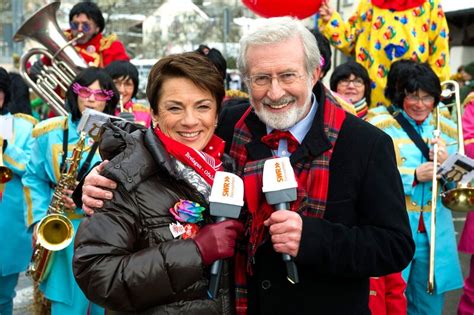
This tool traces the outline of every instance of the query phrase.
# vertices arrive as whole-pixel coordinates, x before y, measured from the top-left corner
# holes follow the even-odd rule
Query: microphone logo
[[[273,165],[275,165],[275,173],[277,182],[283,182],[284,180],[283,172],[282,171],[282,167],[279,162],[277,162]]]
[[[222,196],[227,197],[229,197],[230,193],[230,184],[231,186],[230,177],[225,175],[223,185]]]

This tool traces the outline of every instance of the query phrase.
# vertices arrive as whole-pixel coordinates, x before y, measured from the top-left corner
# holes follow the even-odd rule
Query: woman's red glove
[[[230,257],[234,255],[235,241],[243,232],[244,228],[242,223],[234,219],[230,219],[217,223],[209,224],[203,227],[194,238],[194,240],[200,252],[204,265],[211,265],[214,261]]]

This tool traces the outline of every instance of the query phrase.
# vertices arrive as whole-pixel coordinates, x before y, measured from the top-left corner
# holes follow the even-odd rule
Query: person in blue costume
[[[70,156],[79,139],[77,128],[82,112],[87,108],[103,112],[112,115],[119,99],[119,94],[112,79],[104,70],[91,66],[79,74],[68,89],[66,93],[66,106],[70,113],[65,117],[55,117],[41,122],[33,130],[34,143],[30,160],[27,165],[25,174],[22,180],[24,185],[26,224],[33,232],[33,239],[36,240],[36,225],[42,218],[46,216],[55,186],[58,182],[65,159]],[[73,243],[64,249],[55,252],[52,261],[51,270],[47,278],[41,282],[39,288],[44,294],[45,298],[51,301],[51,315],[57,315],[68,314],[72,315],[93,314],[103,314],[104,310],[95,305],[89,303],[76,283],[72,271]],[[87,137],[85,141],[85,149],[78,167],[78,179],[89,170],[90,166],[101,159],[92,139]],[[82,209],[76,207],[70,196],[71,191],[65,191],[66,216],[71,220],[76,232],[84,214]]]
[[[0,133],[0,155],[3,159],[4,166],[12,172],[11,179],[4,183],[0,178],[0,230],[4,236],[0,242],[0,314],[5,315],[11,315],[13,311],[13,300],[15,296],[15,288],[17,284],[20,272],[26,271],[31,255],[31,234],[27,232],[23,214],[23,203],[21,178],[25,171],[25,167],[30,155],[30,150],[33,140],[31,132],[37,120],[31,116],[21,113],[12,115],[9,110],[9,103],[11,98],[10,79],[9,75],[5,69],[0,67],[0,116],[12,122],[13,129],[12,138],[4,139]]]
[[[403,276],[407,283],[408,314],[428,314],[433,315],[442,314],[445,292],[463,287],[463,281],[457,249],[454,227],[451,212],[442,205],[440,196],[438,196],[436,207],[436,233],[434,279],[434,294],[427,294],[432,209],[431,204],[434,151],[432,146],[436,141],[438,145],[437,156],[441,165],[449,156],[457,151],[456,142],[456,126],[452,121],[440,114],[440,137],[435,141],[433,131],[436,127],[435,118],[432,112],[439,102],[441,92],[440,81],[430,67],[426,64],[416,64],[400,71],[393,103],[399,111],[398,115],[412,127],[413,133],[429,146],[424,155],[406,131],[400,118],[385,114],[375,116],[370,122],[381,129],[392,137],[394,144],[398,166],[403,182],[408,213],[412,232],[415,242],[415,254],[411,263],[403,272]]]

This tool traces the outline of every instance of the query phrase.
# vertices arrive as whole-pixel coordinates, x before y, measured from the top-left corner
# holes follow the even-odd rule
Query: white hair
[[[314,70],[320,67],[320,54],[315,37],[300,21],[291,17],[274,17],[276,18],[261,19],[257,20],[253,29],[247,34],[242,37],[240,41],[240,53],[237,62],[238,67],[241,73],[244,77],[248,76],[248,67],[246,57],[247,51],[250,46],[265,45],[283,42],[298,35],[301,39],[304,47],[305,67],[307,74],[311,75]]]

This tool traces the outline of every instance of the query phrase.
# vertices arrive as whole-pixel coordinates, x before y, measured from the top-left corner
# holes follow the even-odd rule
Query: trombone
[[[468,212],[474,209],[474,188],[468,186],[467,184],[458,183],[456,187],[441,194],[443,205],[449,209],[455,211],[464,212]],[[455,99],[457,125],[458,143],[458,154],[465,155],[464,147],[463,143],[464,143],[462,123],[461,102],[460,103],[459,84],[453,80],[442,81],[441,85],[443,89],[441,94],[442,98],[448,98],[454,95]],[[449,89],[450,85],[453,89]]]
[[[432,188],[431,204],[430,237],[429,267],[427,289],[427,293],[433,294],[434,290],[434,271],[435,261],[436,231],[436,210],[437,206],[438,186],[437,172],[438,164],[438,142],[433,143],[433,165]],[[436,128],[433,132],[434,139],[440,139],[440,114],[439,105],[436,108]]]

